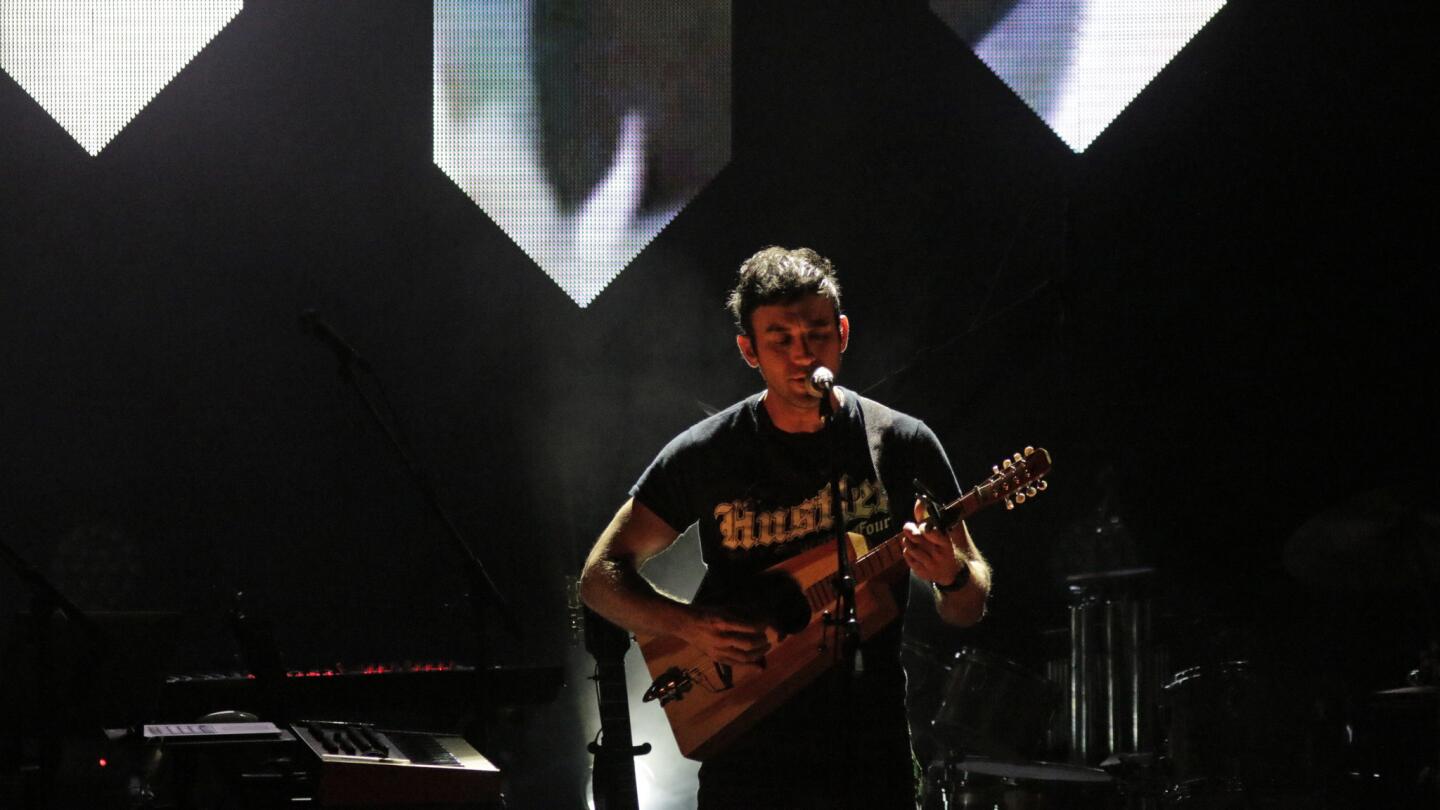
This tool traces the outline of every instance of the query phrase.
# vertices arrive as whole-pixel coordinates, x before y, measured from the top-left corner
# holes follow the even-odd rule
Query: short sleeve
[[[695,450],[687,431],[678,436],[665,446],[642,474],[630,491],[632,498],[647,507],[678,533],[682,532],[699,518],[697,507],[698,498],[691,483],[696,477],[687,468],[693,461]]]
[[[910,441],[913,462],[915,466],[915,476],[934,492],[941,500],[948,502],[959,497],[961,493],[959,485],[944,449],[935,433],[922,421],[917,420]]]

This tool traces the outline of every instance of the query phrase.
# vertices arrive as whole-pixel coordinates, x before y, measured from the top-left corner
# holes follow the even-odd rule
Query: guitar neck
[[[593,787],[596,810],[638,810],[638,797],[633,759],[634,755],[630,718],[628,689],[626,681],[625,652],[629,645],[629,636],[587,609],[585,613],[586,647],[594,658],[599,713],[603,738],[599,746],[592,745],[590,750],[594,755]]]
[[[628,690],[625,679],[625,667],[623,662],[613,663],[597,663],[596,677],[600,720],[605,733],[607,744],[622,745],[628,749],[631,745],[631,734]]]
[[[894,535],[878,544],[854,562],[855,576],[859,583],[880,575],[901,563],[903,559],[900,540],[904,536],[902,532]],[[946,523],[967,519],[984,507],[982,487],[977,487],[943,507]]]
[[[1020,484],[1035,480],[1044,475],[1049,470],[1049,457],[1042,449],[1033,471],[1027,471],[1023,476],[1009,471],[1002,472],[997,466],[994,476],[943,507],[942,512],[946,523],[966,519],[987,506],[1006,501],[1007,496],[1018,490]],[[856,559],[853,565],[854,576],[857,585],[888,574],[904,566],[901,539],[904,535],[902,531],[881,542]],[[804,592],[812,610],[819,610],[836,599],[837,593],[834,582],[828,578],[816,583]]]

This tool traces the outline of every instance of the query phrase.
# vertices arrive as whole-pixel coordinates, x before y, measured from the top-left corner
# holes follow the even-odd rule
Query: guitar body
[[[834,600],[818,601],[813,605],[790,601],[778,609],[789,616],[776,622],[792,631],[785,635],[771,629],[771,645],[763,665],[718,665],[684,640],[673,636],[636,636],[648,669],[658,684],[674,679],[677,672],[683,680],[670,698],[661,698],[682,755],[702,761],[738,737],[840,660],[836,629],[827,622],[826,613],[834,608]],[[744,612],[775,613],[776,592],[782,600],[804,600],[804,591],[824,589],[838,571],[835,547],[824,542],[768,569],[756,579],[761,605],[746,604],[745,594],[703,598],[701,603],[724,604]],[[856,590],[856,609],[864,641],[900,616],[891,587],[896,577],[880,575],[860,583]],[[798,605],[805,607],[804,627],[794,628],[799,621]],[[851,556],[854,560],[858,535],[852,535]],[[903,575],[906,569],[902,563],[893,573]]]

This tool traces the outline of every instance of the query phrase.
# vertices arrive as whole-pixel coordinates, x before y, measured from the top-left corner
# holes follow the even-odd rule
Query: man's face
[[[756,307],[751,318],[751,335],[737,336],[737,344],[746,362],[760,371],[770,395],[795,408],[812,409],[818,405],[818,397],[811,392],[807,384],[811,372],[818,366],[825,366],[838,374],[842,354],[848,341],[849,321],[843,314],[837,321],[834,307],[829,300],[818,294],[808,294],[792,302]]]

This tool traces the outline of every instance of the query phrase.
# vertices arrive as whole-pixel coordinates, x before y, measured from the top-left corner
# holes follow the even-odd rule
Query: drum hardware
[[[1038,761],[1012,761],[980,756],[958,756],[948,763],[953,770],[967,774],[999,777],[1004,779],[1049,782],[1065,782],[1081,784],[1109,784],[1114,781],[1111,775],[1100,769],[1067,764]]]
[[[1287,541],[1284,551],[1285,570],[1300,582],[1323,590],[1412,596],[1420,611],[1412,618],[1428,631],[1418,667],[1406,679],[1408,686],[1373,693],[1363,722],[1386,728],[1374,731],[1365,745],[1376,748],[1372,772],[1359,775],[1402,784],[1396,806],[1440,807],[1440,703],[1428,689],[1440,684],[1440,545],[1440,488],[1433,478],[1412,483],[1393,485],[1357,494],[1331,506],[1305,521]]]
[[[933,792],[924,806],[928,809],[932,807],[942,810],[992,810],[1017,806],[1025,797],[1016,795],[1017,785],[1001,778],[972,775],[954,767],[952,763],[945,761],[938,761],[931,764],[926,773],[926,782],[933,787]]]
[[[926,770],[928,793],[940,793],[945,808],[1002,808],[1006,810],[1031,810],[1037,808],[1102,806],[1113,793],[1113,777],[1100,769],[1042,760],[1052,719],[1059,704],[1061,688],[1009,659],[969,646],[955,654],[944,690],[944,699],[931,727],[936,740],[943,744],[944,754]]]
[[[1120,806],[1128,810],[1154,810],[1159,807],[1167,786],[1162,756],[1154,752],[1113,754],[1100,764],[1100,768],[1114,779]]]
[[[940,705],[926,725],[928,733],[917,737],[932,764],[922,793],[926,809],[1006,806],[1005,793],[1012,805],[1020,800],[1019,788],[997,777],[981,776],[977,779],[954,766],[961,757],[986,755],[1021,761],[1039,757],[1049,721],[1059,700],[1058,689],[1014,662],[979,648],[965,647],[954,654],[948,665],[926,673],[939,683]]]
[[[1061,705],[1064,724],[1054,736],[1062,739],[1069,763],[1093,767],[1113,754],[1156,751],[1159,741],[1156,707],[1159,701],[1159,674],[1166,666],[1166,653],[1155,641],[1150,583],[1155,570],[1147,566],[1068,576],[1066,581],[1074,600],[1069,610],[1069,660],[1053,660],[1047,665],[1047,674],[1066,686],[1066,698]]]
[[[1213,808],[1302,804],[1321,795],[1321,776],[1326,769],[1324,742],[1312,697],[1299,685],[1244,659],[1192,667],[1176,674],[1164,688],[1167,713],[1169,781],[1165,799],[1169,806]]]
[[[943,762],[932,765],[926,774],[931,782],[939,785],[945,808],[952,810],[976,808],[1008,810],[1047,810],[1051,808],[1075,809],[1109,807],[1115,794],[1112,777],[1102,770],[1066,764],[1035,761],[1014,761],[978,756],[955,755]]]
[[[991,756],[1014,760],[1028,760],[1038,758],[1059,699],[1059,690],[1055,685],[1008,659],[973,647],[966,647],[956,653],[945,689],[945,698],[932,724],[935,735],[953,752],[961,752],[969,756]]]
[[[1362,703],[1362,711],[1349,729],[1352,741],[1350,761],[1346,763],[1347,777],[1354,791],[1375,805],[1405,810],[1440,807],[1440,773],[1434,764],[1440,747],[1440,731],[1434,718],[1440,710],[1440,687],[1432,685],[1412,685],[1374,691]]]
[[[944,694],[944,686],[949,676],[948,660],[951,656],[937,647],[914,638],[907,633],[901,644],[900,657],[906,676],[906,711],[911,733],[912,749],[919,763],[929,765],[943,755],[943,745],[934,735],[931,723],[937,713]],[[911,599],[918,598],[912,593]]]
[[[1427,604],[1433,617],[1437,611],[1433,591],[1440,574],[1440,493],[1435,492],[1433,483],[1377,489],[1356,495],[1316,514],[1299,527],[1284,546],[1284,565],[1287,572],[1302,583],[1330,591],[1416,591]]]
[[[1416,685],[1376,691],[1372,693],[1372,699],[1377,702],[1406,703],[1412,703],[1418,706],[1433,704],[1440,687],[1429,685]]]

